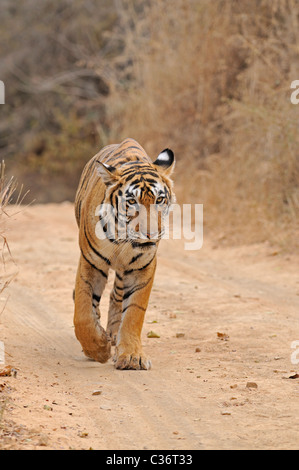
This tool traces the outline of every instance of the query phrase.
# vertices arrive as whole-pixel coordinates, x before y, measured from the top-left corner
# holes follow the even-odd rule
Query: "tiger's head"
[[[128,160],[121,161],[114,167],[101,162],[98,163],[98,172],[106,187],[105,198],[99,210],[100,221],[106,236],[110,238],[130,240],[134,245],[134,241],[146,245],[153,245],[162,238],[165,228],[165,224],[171,204],[175,202],[175,196],[173,192],[173,185],[170,178],[175,165],[174,153],[169,149],[164,149],[154,162],[139,160]]]

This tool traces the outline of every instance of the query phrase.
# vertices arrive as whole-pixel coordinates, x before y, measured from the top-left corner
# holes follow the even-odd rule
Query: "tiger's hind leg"
[[[110,339],[103,328],[100,324],[100,313],[98,307],[101,296],[107,281],[108,269],[104,265],[102,269],[97,269],[87,262],[81,254],[76,280],[75,295],[75,311],[74,318],[75,334],[81,345],[86,356],[102,363],[106,362],[110,356],[111,344]]]
[[[122,274],[116,271],[115,276],[114,285],[111,291],[110,298],[109,310],[108,314],[107,333],[111,339],[112,345],[115,345],[121,319],[122,313],[123,288],[123,281]]]

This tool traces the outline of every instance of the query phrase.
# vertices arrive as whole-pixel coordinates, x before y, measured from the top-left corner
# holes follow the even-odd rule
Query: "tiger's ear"
[[[173,151],[169,149],[165,149],[158,155],[157,159],[153,163],[156,167],[156,169],[164,175],[169,177],[172,173],[174,169],[175,165],[175,160]]]
[[[106,164],[102,162],[97,161],[98,165],[97,166],[97,171],[99,175],[102,179],[106,186],[109,186],[115,183],[116,183],[119,178],[118,172],[117,172],[116,168]]]

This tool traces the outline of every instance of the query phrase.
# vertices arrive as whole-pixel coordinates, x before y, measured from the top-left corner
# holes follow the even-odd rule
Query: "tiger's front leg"
[[[152,262],[146,268],[124,272],[123,283],[124,288],[122,317],[117,339],[115,359],[115,367],[118,369],[141,369],[146,370],[151,368],[151,362],[143,353],[141,342],[141,333],[143,325],[145,313],[147,307],[154,278],[156,266],[156,257],[154,257]]]
[[[114,284],[113,288],[110,295],[110,299],[108,316],[107,331],[106,329],[108,335],[111,339],[111,344],[116,345],[117,334],[119,329],[119,326],[121,322],[122,314],[123,288],[123,280],[121,272],[116,272]]]
[[[98,307],[102,293],[106,284],[107,280],[108,269],[103,265],[103,269],[97,269],[87,262],[81,254],[77,273],[74,299],[75,303],[74,323],[76,336],[80,343],[86,356],[102,363],[106,362],[110,356],[111,343],[109,338],[104,329],[100,324],[100,314]]]

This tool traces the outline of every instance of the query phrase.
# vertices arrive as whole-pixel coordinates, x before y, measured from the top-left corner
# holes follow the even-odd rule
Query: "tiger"
[[[171,206],[175,200],[171,176],[175,165],[174,152],[167,148],[160,153],[153,163],[141,145],[130,137],[119,144],[107,145],[85,165],[79,183],[75,198],[75,215],[79,231],[79,240],[80,256],[74,290],[74,319],[75,335],[87,357],[104,364],[111,356],[111,346],[115,346],[114,365],[116,369],[147,370],[151,368],[151,361],[143,352],[141,341],[142,329],[156,270],[158,245],[165,231],[165,222]],[[115,272],[114,283],[110,294],[107,326],[106,331],[100,323],[100,302],[108,277],[108,273],[111,268]],[[154,223],[149,225],[150,213],[154,213]]]

